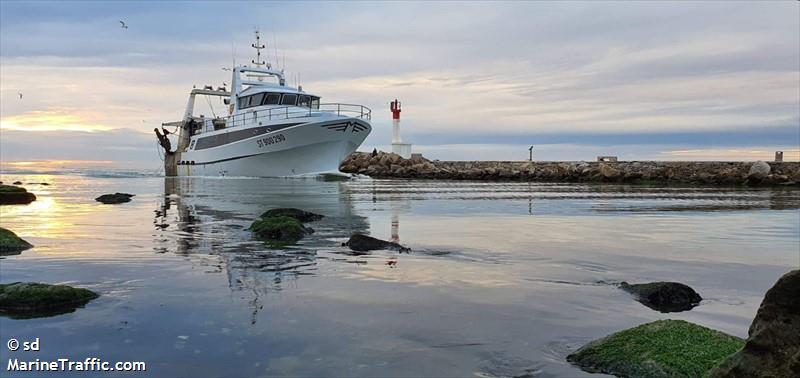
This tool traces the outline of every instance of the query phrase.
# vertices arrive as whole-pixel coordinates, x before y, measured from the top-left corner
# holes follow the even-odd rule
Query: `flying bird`
[[[120,20],[119,21],[120,25],[121,23],[121,28],[126,29],[128,29],[128,27],[124,21]]]
[[[23,98],[23,94],[22,92],[18,92],[19,99],[21,100]]]

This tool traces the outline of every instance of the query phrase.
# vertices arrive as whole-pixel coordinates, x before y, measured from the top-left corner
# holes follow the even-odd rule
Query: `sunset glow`
[[[681,158],[687,160],[772,160],[775,155],[775,151],[771,150],[755,149],[693,149],[689,150],[681,150],[667,151],[663,153],[671,158]],[[800,160],[800,149],[785,149],[783,157],[783,161],[796,161]]]
[[[78,131],[91,132],[112,130],[112,127],[103,125],[96,121],[97,116],[82,114],[65,109],[56,108],[44,110],[32,111],[18,115],[9,116],[0,119],[0,129],[28,131]]]
[[[47,169],[63,167],[84,167],[107,166],[112,166],[115,162],[110,160],[35,160],[33,161],[3,161],[1,166],[7,166],[15,168],[34,169]]]

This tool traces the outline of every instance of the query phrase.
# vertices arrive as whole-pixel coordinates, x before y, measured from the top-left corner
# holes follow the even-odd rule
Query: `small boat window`
[[[248,97],[250,97],[250,99],[248,107],[258,106],[261,105],[264,95],[264,93],[259,93]]]
[[[239,109],[243,109],[249,107],[248,103],[249,103],[250,96],[245,96],[247,97],[243,97],[239,98]]]
[[[296,105],[297,95],[295,94],[284,94],[282,98],[281,105]]]
[[[278,105],[280,102],[280,94],[276,93],[267,93],[264,99],[263,104],[264,105]]]
[[[319,109],[320,103],[320,98],[318,97],[312,97],[311,100],[310,104],[310,108],[315,109]]]
[[[305,95],[301,95],[298,97],[298,101],[297,105],[301,107],[310,107],[310,100],[311,100],[310,96]]]

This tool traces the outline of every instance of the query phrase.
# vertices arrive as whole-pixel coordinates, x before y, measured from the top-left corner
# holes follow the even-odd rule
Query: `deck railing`
[[[353,104],[333,103],[319,104],[319,108],[303,108],[295,106],[289,106],[256,110],[240,114],[222,117],[213,118],[215,125],[224,124],[225,128],[239,127],[248,124],[258,123],[260,121],[268,121],[286,119],[309,117],[313,117],[322,113],[331,113],[335,114],[355,117],[368,120],[371,120],[371,109],[365,106]]]

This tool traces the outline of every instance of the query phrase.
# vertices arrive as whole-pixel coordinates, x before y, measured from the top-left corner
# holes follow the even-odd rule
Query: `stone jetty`
[[[398,155],[384,152],[370,153],[357,152],[350,155],[340,166],[341,172],[367,175],[374,178],[403,178],[428,179],[520,181],[567,182],[654,183],[672,183],[691,184],[769,186],[773,185],[800,186],[800,162],[746,162],[636,161],[596,162],[576,161],[568,162],[544,161],[540,162],[518,161],[433,161],[418,155],[405,159]]]

